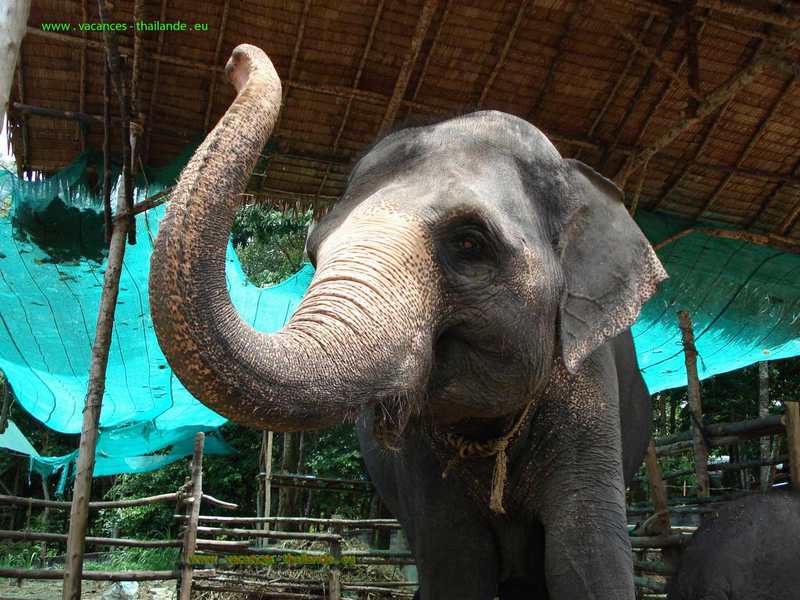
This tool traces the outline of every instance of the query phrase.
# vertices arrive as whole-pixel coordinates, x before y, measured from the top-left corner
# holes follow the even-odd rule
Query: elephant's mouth
[[[411,419],[419,415],[419,402],[407,394],[393,394],[383,398],[376,403],[374,411],[373,434],[376,440],[387,450],[396,451],[400,449],[403,436]]]

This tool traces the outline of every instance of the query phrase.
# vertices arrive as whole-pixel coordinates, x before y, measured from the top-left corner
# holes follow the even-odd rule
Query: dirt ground
[[[62,580],[27,580],[22,582],[22,586],[18,588],[16,580],[0,579],[0,600],[61,600]],[[175,600],[175,581],[156,581],[152,582],[140,582],[138,588],[138,595],[136,600]],[[82,599],[87,600],[101,600],[103,592],[107,590],[112,586],[114,582],[90,581],[84,581],[82,588]]]

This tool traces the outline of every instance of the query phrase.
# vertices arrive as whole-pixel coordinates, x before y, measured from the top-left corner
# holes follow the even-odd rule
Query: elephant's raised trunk
[[[227,292],[225,277],[225,250],[240,195],[275,123],[281,97],[281,83],[268,57],[258,48],[244,44],[235,49],[225,69],[239,93],[230,108],[189,161],[173,193],[160,228],[151,261],[150,301],[157,337],[171,367],[187,389],[207,405],[233,420],[275,430],[294,430],[326,427],[355,416],[367,403],[420,389],[430,367],[431,324],[423,321],[431,312],[432,293],[404,276],[403,261],[419,259],[419,241],[412,224],[397,220],[354,219],[358,240],[322,261],[306,297],[285,329],[271,336],[254,330],[240,319]],[[391,286],[384,278],[398,273]]]

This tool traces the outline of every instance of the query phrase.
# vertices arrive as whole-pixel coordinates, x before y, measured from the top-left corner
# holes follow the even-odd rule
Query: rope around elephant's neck
[[[507,449],[510,442],[519,432],[526,421],[533,401],[531,400],[525,406],[508,432],[497,438],[482,441],[470,440],[459,434],[452,432],[444,433],[444,441],[457,452],[449,461],[441,477],[445,479],[452,468],[459,459],[495,456],[489,505],[490,509],[496,514],[507,514],[502,504],[507,477]]]

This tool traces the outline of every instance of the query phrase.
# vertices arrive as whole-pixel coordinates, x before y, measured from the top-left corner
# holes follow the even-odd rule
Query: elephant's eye
[[[477,230],[471,229],[459,232],[455,239],[455,245],[457,254],[466,259],[479,257],[483,254],[487,247],[487,242],[483,235]]]
[[[480,248],[480,243],[476,240],[469,237],[465,237],[461,239],[460,244],[462,250],[470,251],[475,250]]]

